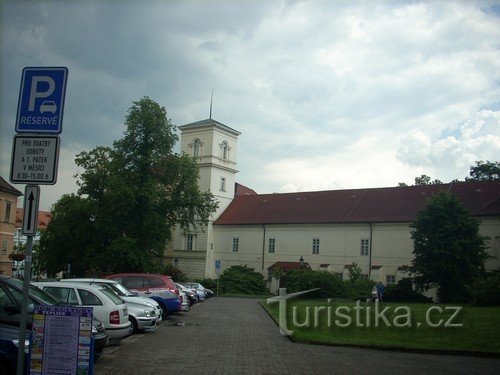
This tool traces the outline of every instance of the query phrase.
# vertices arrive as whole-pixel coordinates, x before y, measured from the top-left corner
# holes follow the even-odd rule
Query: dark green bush
[[[481,306],[500,306],[500,271],[489,273],[484,276],[484,277],[476,279],[468,289],[470,295],[474,304]]]
[[[266,294],[266,285],[263,276],[252,268],[249,268],[245,265],[239,265],[237,266],[233,266],[223,271],[219,278],[219,290],[226,294],[246,294],[251,295]]]
[[[344,281],[345,291],[345,297],[352,299],[360,299],[364,300],[371,297],[371,293],[372,289],[375,284],[375,281],[371,280],[361,277]]]
[[[385,287],[384,297],[384,301],[391,302],[432,302],[431,298],[425,296],[417,291],[413,290],[413,284],[411,278],[405,278],[400,280],[397,284],[393,285],[389,285]]]
[[[306,298],[314,298],[343,297],[345,294],[344,284],[339,276],[326,271],[300,270],[291,270],[286,273],[286,279],[285,283],[288,293],[292,293],[312,289],[318,288],[320,289],[303,296]]]

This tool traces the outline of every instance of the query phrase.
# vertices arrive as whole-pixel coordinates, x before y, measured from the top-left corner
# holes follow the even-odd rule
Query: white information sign
[[[56,183],[60,143],[60,139],[58,135],[47,136],[27,135],[17,135],[14,137],[10,181],[13,183],[28,183],[52,185]]]

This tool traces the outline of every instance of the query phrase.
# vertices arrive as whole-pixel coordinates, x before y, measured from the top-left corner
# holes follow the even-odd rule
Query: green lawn
[[[374,303],[360,303],[331,300],[307,300],[293,299],[287,301],[286,328],[294,332],[290,335],[294,341],[323,344],[405,348],[406,349],[464,351],[500,354],[500,307],[479,307],[465,306],[458,310],[459,305],[396,303],[383,303],[378,305],[378,312]],[[264,300],[262,304],[278,323],[279,311],[279,303],[268,304]]]

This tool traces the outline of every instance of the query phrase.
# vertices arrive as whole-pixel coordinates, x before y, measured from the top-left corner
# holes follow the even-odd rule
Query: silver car
[[[157,302],[149,298],[139,296],[133,293],[116,281],[109,279],[87,278],[80,278],[76,279],[65,279],[64,281],[93,284],[104,286],[124,300],[129,312],[129,319],[133,326],[133,331],[136,332],[155,329],[157,322],[161,321],[162,317],[162,312],[161,308]]]

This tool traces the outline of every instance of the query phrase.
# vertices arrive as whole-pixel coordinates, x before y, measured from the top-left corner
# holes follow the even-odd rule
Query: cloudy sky
[[[173,125],[180,125],[208,118],[211,90],[214,90],[212,118],[241,132],[238,145],[238,182],[262,193],[395,186],[400,182],[412,184],[415,176],[426,174],[446,182],[455,178],[464,179],[476,160],[500,161],[500,1],[258,1],[105,1],[19,1],[1,0],[0,5],[1,71],[1,176],[8,180],[22,68],[32,66],[64,66],[69,69],[58,178],[55,186],[42,186],[40,209],[47,210],[62,194],[76,192],[74,156],[78,153],[101,145],[109,146],[123,135],[125,116],[133,101],[148,96],[166,108]],[[23,192],[24,185],[13,185]]]

